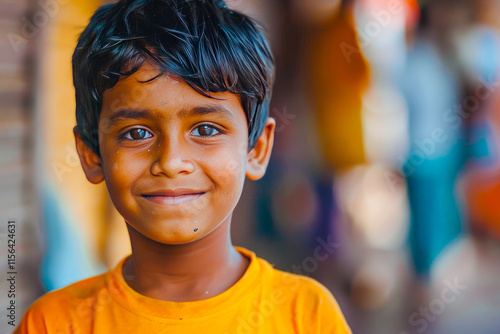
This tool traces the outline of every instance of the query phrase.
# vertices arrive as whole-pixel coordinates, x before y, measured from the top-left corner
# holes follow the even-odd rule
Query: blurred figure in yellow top
[[[369,68],[361,52],[354,26],[352,11],[349,1],[343,1],[338,10],[317,24],[309,47],[310,83],[310,91],[311,101],[313,105],[323,154],[326,162],[332,169],[342,171],[365,162],[365,154],[363,144],[361,114],[362,96],[369,82]]]

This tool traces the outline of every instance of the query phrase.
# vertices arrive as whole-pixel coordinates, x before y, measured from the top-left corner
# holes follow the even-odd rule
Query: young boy
[[[94,184],[104,181],[114,204],[126,221],[133,253],[121,261],[115,269],[42,296],[26,312],[16,333],[167,333],[171,334],[204,333],[305,333],[351,333],[335,300],[328,290],[313,279],[279,271],[250,251],[231,244],[230,233],[232,213],[241,194],[245,176],[255,181],[264,175],[272,150],[275,122],[268,114],[274,67],[268,44],[263,34],[251,19],[227,8],[221,0],[122,0],[116,4],[104,6],[98,10],[81,36],[73,57],[73,68],[77,107],[77,125],[74,130],[77,149],[86,178]]]

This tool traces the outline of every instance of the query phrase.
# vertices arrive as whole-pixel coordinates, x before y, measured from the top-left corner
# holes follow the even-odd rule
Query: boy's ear
[[[94,184],[98,184],[102,182],[104,178],[102,167],[102,163],[100,157],[89,147],[85,143],[82,139],[75,125],[73,131],[74,135],[76,144],[76,148],[80,159],[81,164],[85,174],[88,181]]]
[[[259,137],[254,147],[248,154],[246,173],[247,177],[252,180],[257,180],[263,177],[265,173],[271,154],[272,149],[274,141],[274,135],[276,123],[273,118],[269,117],[262,133]]]

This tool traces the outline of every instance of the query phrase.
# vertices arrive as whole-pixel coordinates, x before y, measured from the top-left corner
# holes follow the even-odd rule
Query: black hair
[[[249,134],[249,149],[253,148],[264,127],[269,114],[269,106],[274,75],[274,62],[267,39],[258,24],[246,15],[228,8],[222,0],[121,0],[115,4],[105,5],[98,9],[79,38],[73,57],[73,77],[76,94],[76,129],[84,142],[99,155],[98,125],[104,91],[115,86],[119,79],[135,73],[145,61],[150,62],[160,70],[160,74],[147,81],[151,81],[166,73],[177,75],[200,94],[209,97],[211,92],[228,92],[238,94],[247,118]]]

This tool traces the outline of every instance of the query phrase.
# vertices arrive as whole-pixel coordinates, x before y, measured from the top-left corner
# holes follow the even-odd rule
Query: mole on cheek
[[[198,228],[196,228],[195,227],[194,232],[197,232],[198,230]]]

